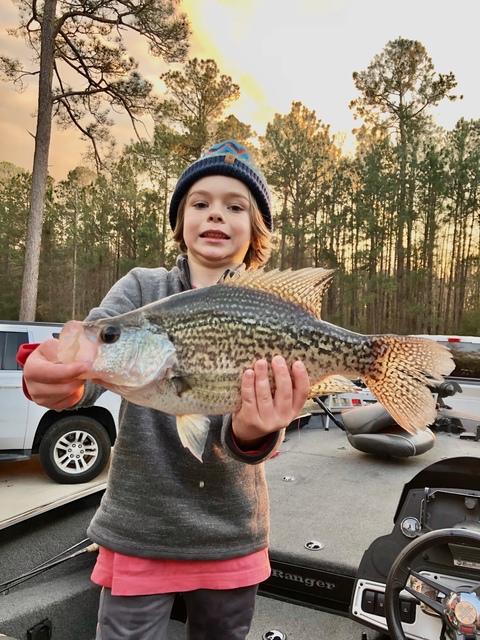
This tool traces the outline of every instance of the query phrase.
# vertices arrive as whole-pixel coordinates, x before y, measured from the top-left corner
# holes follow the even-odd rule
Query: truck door
[[[0,451],[24,448],[24,444],[29,406],[29,402],[22,391],[22,371],[16,360],[16,355],[20,345],[29,342],[28,331],[16,331],[0,330]]]

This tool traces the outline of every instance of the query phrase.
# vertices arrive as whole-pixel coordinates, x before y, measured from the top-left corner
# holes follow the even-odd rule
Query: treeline
[[[177,253],[168,224],[168,201],[181,171],[214,141],[233,137],[250,147],[272,190],[276,208],[274,250],[268,268],[332,267],[338,271],[323,307],[324,319],[361,332],[448,333],[480,335],[480,121],[460,120],[451,132],[437,127],[428,111],[442,99],[454,99],[454,76],[437,76],[422,44],[400,38],[390,43],[365,71],[353,75],[359,98],[350,105],[359,118],[356,154],[342,155],[339,142],[314,111],[295,101],[287,115],[276,114],[254,147],[255,134],[248,125],[223,114],[240,89],[220,73],[214,61],[189,61],[181,71],[164,74],[167,93],[156,112],[154,139],[133,144],[110,156],[100,172],[78,167],[62,182],[49,181],[42,244],[37,320],[58,321],[84,317],[115,281],[135,265],[172,267]],[[28,216],[30,174],[6,163],[0,164],[0,316],[4,319],[18,319]]]

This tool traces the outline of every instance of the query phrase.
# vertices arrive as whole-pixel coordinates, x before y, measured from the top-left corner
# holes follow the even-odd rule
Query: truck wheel
[[[109,437],[105,429],[99,422],[92,418],[80,415],[72,415],[60,419],[47,430],[42,439],[39,449],[39,455],[42,466],[49,477],[59,483],[66,484],[72,484],[88,482],[98,476],[104,469],[110,456],[111,446]]]

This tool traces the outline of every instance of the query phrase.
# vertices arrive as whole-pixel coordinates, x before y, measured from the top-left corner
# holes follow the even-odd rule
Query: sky
[[[454,73],[458,83],[454,93],[464,96],[463,100],[454,102],[444,100],[433,113],[438,124],[450,130],[460,118],[480,119],[480,86],[479,77],[480,49],[480,0],[374,0],[180,0],[180,9],[188,15],[193,33],[189,56],[201,59],[214,58],[220,70],[240,86],[241,98],[231,106],[230,112],[261,135],[276,113],[288,114],[293,100],[316,112],[322,123],[330,125],[331,133],[345,133],[349,143],[352,128],[357,126],[348,103],[358,95],[353,84],[352,72],[365,70],[376,55],[382,52],[388,42],[399,37],[420,41],[424,45],[437,73]],[[35,124],[36,86],[33,81],[23,93],[15,92],[10,84],[0,82],[0,161],[9,161],[28,170],[32,167]],[[81,158],[85,147],[75,130],[60,131],[54,125],[50,158],[50,173],[58,180],[65,178],[70,170],[86,162]],[[21,40],[8,35],[7,29],[18,25],[17,9],[11,0],[0,0],[0,54],[18,58],[27,63],[31,53]],[[160,74],[167,69],[158,59],[148,57],[145,46],[140,39],[130,41],[130,52],[140,63],[140,72],[161,89]],[[121,144],[128,143],[134,134],[127,119],[118,117],[113,134]],[[151,121],[145,120],[145,133],[151,132]]]

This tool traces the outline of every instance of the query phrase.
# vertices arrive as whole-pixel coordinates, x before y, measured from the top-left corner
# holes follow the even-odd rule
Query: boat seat
[[[423,454],[434,446],[435,434],[428,428],[412,435],[394,423],[393,419],[386,409],[380,403],[376,403],[342,411],[341,416],[344,425],[347,438],[350,444],[359,451],[379,456],[404,457],[409,457]]]

